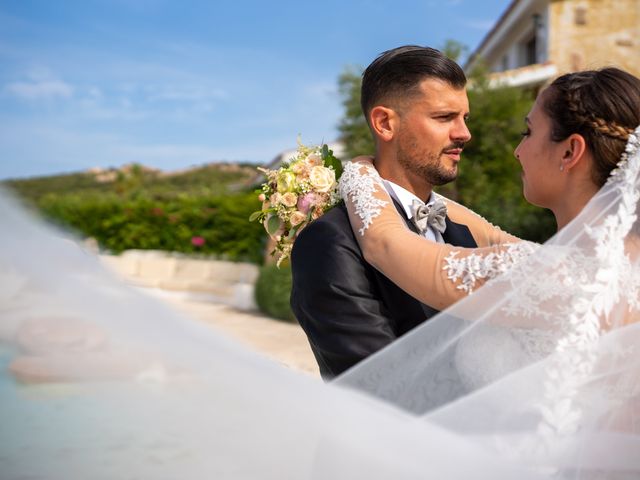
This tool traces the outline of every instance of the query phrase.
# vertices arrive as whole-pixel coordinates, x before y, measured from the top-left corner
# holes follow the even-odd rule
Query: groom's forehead
[[[455,109],[468,109],[469,104],[467,95],[466,88],[458,88],[444,81],[437,79],[427,78],[421,82],[416,90],[416,100],[434,107],[452,107]]]

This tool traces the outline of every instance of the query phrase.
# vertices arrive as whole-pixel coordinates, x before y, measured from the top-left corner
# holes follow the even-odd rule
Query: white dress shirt
[[[403,208],[409,221],[413,218],[412,206],[413,200],[424,202],[411,192],[396,184],[390,181],[383,179],[385,187],[390,196],[398,202]],[[445,243],[443,237],[439,232],[428,226],[422,235],[429,240],[441,243]],[[427,202],[427,204],[434,201],[435,199],[434,193],[432,192]]]

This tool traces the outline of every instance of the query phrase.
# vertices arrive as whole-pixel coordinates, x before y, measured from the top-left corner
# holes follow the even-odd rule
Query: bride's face
[[[514,152],[522,167],[523,193],[526,200],[532,204],[551,209],[562,196],[564,187],[563,173],[560,169],[562,154],[562,144],[551,140],[551,120],[542,108],[545,92],[541,92],[525,120],[526,126],[522,140]]]

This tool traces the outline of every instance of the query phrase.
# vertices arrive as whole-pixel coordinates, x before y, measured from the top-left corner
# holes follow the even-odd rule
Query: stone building
[[[610,66],[617,66],[640,77],[640,0],[513,0],[501,17],[470,57],[465,69],[469,72],[482,58],[489,68],[491,82],[513,86],[532,87],[535,91],[550,80],[566,72]]]

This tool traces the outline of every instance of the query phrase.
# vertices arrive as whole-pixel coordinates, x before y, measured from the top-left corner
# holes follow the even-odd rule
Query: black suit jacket
[[[291,258],[293,281],[291,296],[291,307],[297,319],[307,335],[312,350],[319,365],[322,377],[327,380],[341,373],[373,353],[379,350],[435,314],[436,310],[411,297],[365,261],[350,225],[345,205],[341,203],[307,226],[296,239]],[[446,217],[447,228],[443,236],[446,243],[467,247],[477,246],[467,226],[452,222]],[[417,231],[412,223],[408,221],[402,208],[396,202],[396,207],[412,230]]]

